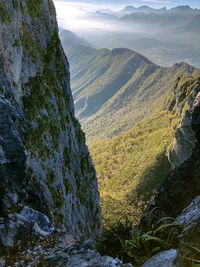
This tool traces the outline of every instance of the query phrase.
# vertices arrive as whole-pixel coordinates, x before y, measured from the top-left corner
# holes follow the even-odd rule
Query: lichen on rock
[[[0,61],[1,65],[0,72],[0,200],[2,208],[0,214],[2,218],[7,214],[11,214],[22,209],[26,205],[47,215],[55,226],[70,233],[79,239],[99,236],[100,226],[99,196],[96,175],[85,141],[84,135],[79,124],[74,115],[74,108],[70,86],[69,65],[60,43],[54,6],[51,0],[34,1],[26,0],[2,0],[0,7],[1,20],[0,27]]]

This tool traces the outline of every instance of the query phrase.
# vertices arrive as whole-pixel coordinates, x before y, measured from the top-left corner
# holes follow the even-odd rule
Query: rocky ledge
[[[62,233],[55,232],[47,237],[40,236],[37,240],[33,238],[18,244],[15,248],[10,251],[5,257],[0,259],[0,267],[7,266],[20,267],[39,266],[46,267],[44,266],[53,267],[65,267],[63,266],[72,267],[132,267],[132,264],[123,264],[118,258],[114,259],[108,256],[101,256],[96,250],[94,242],[90,240],[81,243],[73,239],[72,235],[69,235]]]

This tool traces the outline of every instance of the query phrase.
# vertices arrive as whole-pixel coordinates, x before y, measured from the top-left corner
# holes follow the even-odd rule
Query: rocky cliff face
[[[75,116],[69,81],[69,67],[58,37],[58,31],[54,7],[51,0],[34,1],[30,0],[0,0],[0,7],[0,145],[0,228],[1,232],[0,239],[4,244],[6,239],[1,237],[9,234],[6,225],[12,226],[12,214],[20,213],[24,205],[47,215],[55,226],[65,230],[77,238],[94,236],[98,235],[100,223],[99,199],[96,176],[85,142],[85,137]],[[13,240],[8,241],[7,245],[13,245]]]
[[[183,76],[178,82],[174,92],[174,97],[169,106],[174,112],[178,111],[182,113],[182,119],[180,125],[177,130],[175,135],[174,144],[169,156],[170,161],[173,169],[168,176],[156,196],[155,205],[157,206],[168,215],[176,217],[184,208],[190,204],[192,200],[200,194],[200,185],[199,181],[200,169],[200,162],[199,158],[200,148],[200,79],[192,77],[186,79]]]

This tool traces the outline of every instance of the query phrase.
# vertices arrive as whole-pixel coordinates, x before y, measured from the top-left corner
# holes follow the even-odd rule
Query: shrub
[[[160,251],[167,250],[173,247],[176,247],[176,241],[177,231],[181,226],[176,223],[173,218],[169,217],[162,217],[160,220],[155,214],[155,208],[149,215],[147,224],[145,230],[141,229],[137,226],[133,226],[132,222],[125,219],[124,222],[121,220],[104,231],[103,237],[98,246],[99,249],[102,254],[108,254],[114,257],[118,257],[124,261],[128,262],[132,262],[135,266],[139,266],[149,258]]]

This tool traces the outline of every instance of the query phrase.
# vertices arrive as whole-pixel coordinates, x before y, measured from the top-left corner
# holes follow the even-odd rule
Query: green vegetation
[[[167,158],[167,149],[173,139],[174,133],[174,129],[179,122],[178,116],[166,111],[159,110],[152,114],[149,118],[145,119],[130,130],[110,139],[105,139],[93,143],[90,147],[90,151],[96,168],[101,197],[103,215],[104,219],[113,222],[117,220],[123,215],[132,218],[138,219],[145,208],[147,202],[154,194],[155,189],[158,188],[170,170],[170,165]]]
[[[49,159],[53,157],[57,150],[59,150],[61,132],[67,129],[69,122],[69,115],[66,108],[70,109],[71,98],[63,88],[63,83],[66,79],[66,70],[63,61],[62,54],[58,48],[60,44],[60,42],[56,31],[50,40],[46,50],[44,53],[40,53],[40,44],[36,41],[32,44],[32,39],[25,26],[24,25],[23,30],[22,44],[26,49],[29,55],[36,60],[39,54],[43,57],[41,59],[44,64],[43,70],[34,77],[29,79],[28,83],[24,85],[23,89],[26,93],[23,98],[23,102],[26,121],[29,122],[29,129],[26,134],[25,139],[27,149],[31,152],[32,157],[40,159],[42,166]],[[73,188],[67,179],[63,181],[65,189],[63,193],[61,187],[57,188],[55,181],[55,173],[50,169],[46,179],[46,183],[50,193],[51,193],[55,208],[53,219],[57,224],[64,220],[61,209],[64,207],[64,196],[72,192]],[[65,177],[67,169],[69,172],[71,168],[70,144],[65,146],[63,153],[64,154],[63,169],[63,177]]]
[[[66,192],[66,194],[72,193],[73,192],[73,188],[69,181],[66,179],[64,179],[64,184]]]
[[[19,8],[18,7],[18,0],[12,0],[14,10],[15,9]]]
[[[27,4],[28,11],[31,17],[43,18],[42,17],[42,2],[37,0],[26,0],[26,4]]]
[[[59,40],[56,32],[50,41],[43,59],[44,65],[44,69],[42,73],[33,78],[30,78],[28,83],[24,87],[24,91],[30,91],[30,94],[25,96],[23,99],[23,104],[25,109],[26,117],[30,122],[34,121],[35,127],[31,127],[28,132],[27,140],[29,140],[29,146],[31,147],[31,151],[33,151],[33,155],[37,153],[35,146],[40,148],[40,153],[39,157],[44,160],[50,156],[53,151],[58,148],[59,142],[60,133],[61,129],[65,129],[68,122],[68,117],[63,112],[65,104],[65,98],[67,101],[69,96],[64,93],[60,82],[66,74],[65,73],[65,69],[63,65],[61,60],[62,56],[58,51]],[[66,167],[70,167],[69,156],[65,150]],[[51,136],[51,146],[47,145],[45,141],[45,136]],[[53,95],[57,97],[54,104],[51,99]],[[58,65],[56,70],[52,69],[52,64]],[[41,115],[42,110],[46,110],[45,114]],[[26,42],[27,47],[31,46],[30,42],[28,46]],[[62,112],[58,113],[59,110],[62,109]],[[22,40],[25,42],[26,38]],[[61,116],[60,120],[57,119]]]
[[[200,265],[200,247],[199,242],[195,243],[192,244],[192,239],[189,243],[191,244],[185,243],[181,244],[180,251],[180,256],[181,254],[180,261],[180,266],[185,267],[199,267]]]
[[[26,24],[24,23],[23,22],[22,29],[22,36],[21,41],[22,45],[27,51],[31,57],[34,63],[36,63],[38,58],[38,57],[42,55],[42,52],[40,46],[37,41],[33,40],[31,34],[27,28]]]
[[[10,23],[11,21],[11,17],[7,10],[6,6],[4,5],[6,4],[0,3],[0,19],[1,19],[3,23]]]
[[[181,76],[196,75],[200,71],[185,63],[175,64],[168,68],[161,67],[153,63],[143,56],[133,51],[126,49],[115,49],[111,50],[107,49],[96,50],[90,47],[85,43],[81,46],[81,41],[75,36],[67,35],[63,34],[61,39],[70,64],[72,89],[77,117],[81,122],[83,129],[86,133],[88,144],[100,139],[115,136],[131,128],[136,124],[152,113],[156,107],[160,105],[163,97],[169,95],[176,79]]]
[[[52,186],[53,187],[49,187],[50,190],[52,195],[52,198],[55,204],[55,207],[58,208],[59,211],[62,207],[63,209],[64,204],[63,193],[59,191],[59,190]]]
[[[108,254],[114,257],[118,257],[126,262],[130,262],[134,264],[134,266],[140,266],[149,258],[155,254],[163,250],[167,250],[178,245],[176,243],[176,238],[178,231],[181,226],[176,224],[173,218],[169,217],[162,217],[160,220],[156,209],[154,209],[149,215],[144,229],[139,229],[138,226],[133,226],[132,222],[128,220],[122,221],[120,220],[114,224],[105,229],[102,239],[99,241],[98,246],[99,251],[103,254]]]

